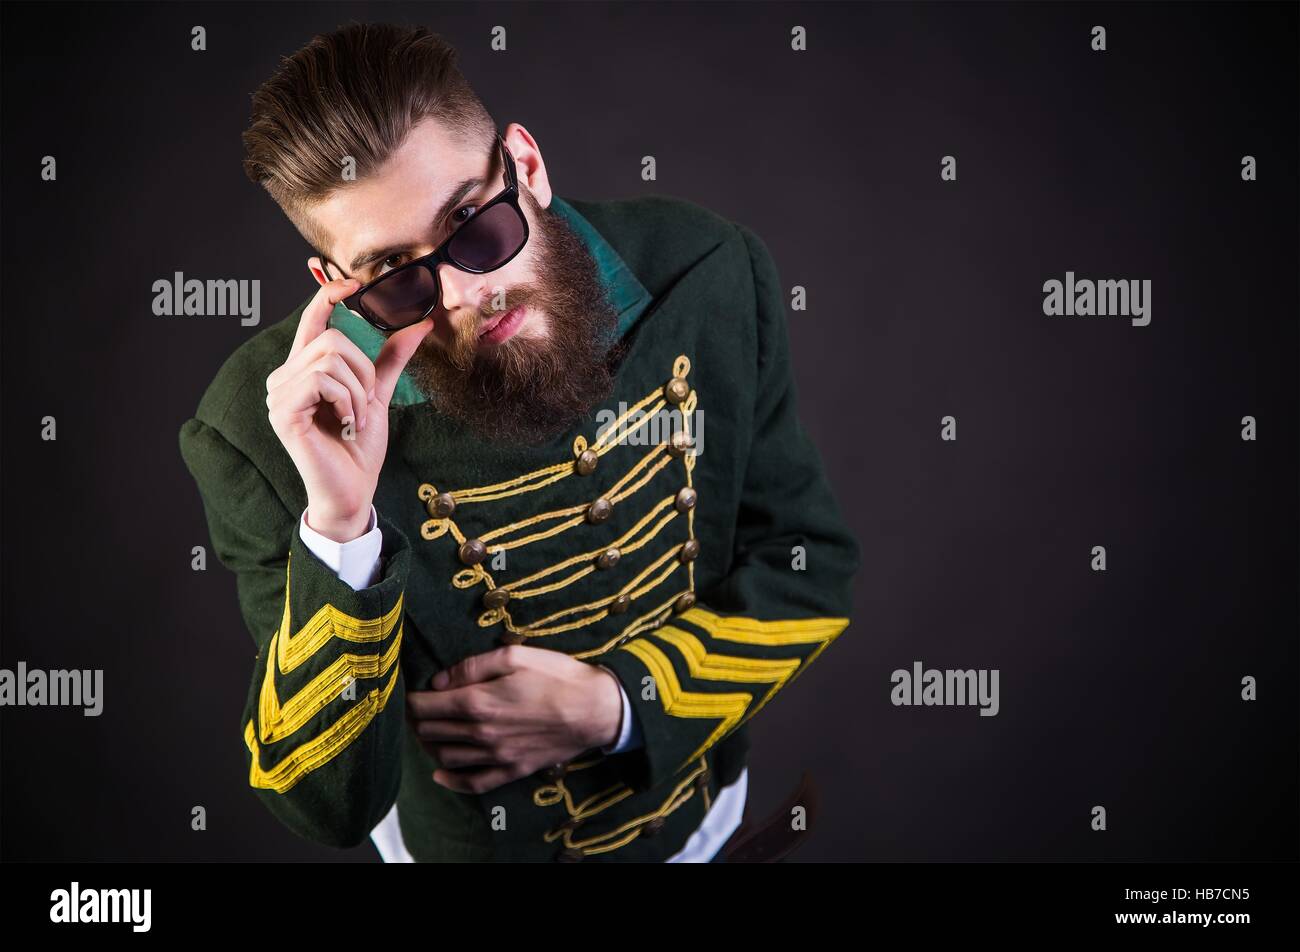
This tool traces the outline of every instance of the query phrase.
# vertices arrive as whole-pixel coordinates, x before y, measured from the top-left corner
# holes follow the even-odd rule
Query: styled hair
[[[345,158],[351,157],[357,181],[375,172],[402,143],[412,127],[428,118],[436,119],[461,144],[490,153],[497,129],[493,119],[458,68],[456,49],[425,27],[353,23],[314,37],[306,46],[282,60],[272,76],[253,94],[251,124],[242,136],[246,154],[242,165],[250,180],[264,187],[315,251],[325,254],[333,239],[307,216],[310,209],[350,182],[343,177]]]

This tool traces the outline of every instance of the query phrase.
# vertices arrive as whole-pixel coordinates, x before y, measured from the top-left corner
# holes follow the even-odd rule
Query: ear
[[[502,135],[516,162],[516,168],[521,188],[526,188],[540,207],[549,208],[553,193],[545,165],[538,145],[526,128],[518,123],[508,123],[505,128]]]
[[[315,279],[321,285],[325,285],[331,280],[326,266],[319,256],[313,256],[308,259],[307,264],[309,271]]]

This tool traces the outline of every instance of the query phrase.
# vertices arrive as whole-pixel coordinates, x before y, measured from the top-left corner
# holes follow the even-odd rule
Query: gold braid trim
[[[545,807],[563,803],[570,817],[581,820],[586,819],[604,810],[632,794],[632,790],[622,783],[616,784],[607,789],[588,798],[578,805],[574,803],[571,792],[563,780],[559,779],[534,791],[533,800],[536,805]],[[607,798],[604,802],[600,802],[602,798]]]
[[[523,626],[516,627],[509,615],[505,615],[505,625],[509,630],[519,632],[528,637],[537,637],[590,624],[608,616],[607,606],[625,593],[631,598],[636,598],[660,584],[682,564],[675,560],[685,543],[680,543],[665,552],[613,595],[591,602],[563,609]],[[548,629],[540,627],[567,615],[593,609],[603,609],[583,620],[581,625],[566,626],[562,628]],[[669,560],[674,562],[650,584],[638,587],[641,581]],[[493,612],[485,612],[479,621],[480,625],[494,624],[500,619],[495,617],[485,620]]]
[[[677,598],[687,590],[682,590],[674,594],[652,610],[641,615],[631,623],[619,634],[596,648],[571,655],[579,660],[603,654],[616,647],[642,631],[657,627],[663,617],[670,613],[670,608]]]
[[[457,504],[473,502],[477,503],[491,501],[537,490],[574,474],[573,462],[566,461],[499,483],[483,487],[473,487],[452,491],[451,496]],[[631,407],[607,428],[603,435],[589,447],[581,436],[575,444],[575,455],[590,447],[600,457],[618,445],[627,437],[647,424],[666,404],[662,399],[663,390],[661,386]],[[656,400],[660,402],[651,410],[647,411],[637,423],[620,435],[618,440],[609,442],[610,435],[618,432],[628,417],[643,410],[646,405]]]
[[[245,743],[251,754],[249,786],[285,793],[311,772],[323,765],[344,750],[385,707],[398,679],[401,666],[394,666],[385,687],[373,689],[318,737],[299,746],[269,770],[263,769],[259,761],[260,750],[255,734],[254,724],[251,718],[245,728]]]
[[[782,620],[761,620],[739,616],[723,617],[698,606],[682,614],[681,619],[699,625],[715,640],[767,647],[815,644],[815,648],[789,677],[775,688],[742,719],[746,721],[756,715],[788,681],[794,681],[849,625],[848,617],[828,617]]]
[[[508,542],[499,542],[489,550],[494,552],[516,548],[551,537],[584,522],[590,503],[585,502],[574,506],[537,515],[482,534],[478,538],[485,543],[496,540],[513,532],[546,521],[567,516],[575,517],[550,529]],[[645,456],[616,483],[600,496],[614,504],[631,495],[662,469],[671,462],[666,445],[660,443],[647,452]],[[624,485],[653,460],[655,456],[663,456],[661,460],[633,486],[623,489]]]
[[[717,693],[706,693],[687,690],[681,685],[671,662],[660,648],[644,640],[633,640],[619,649],[632,653],[643,662],[654,678],[659,697],[667,714],[677,717],[715,719],[720,721],[711,734],[676,770],[682,769],[691,761],[699,757],[732,729],[740,723],[753,700],[753,695],[747,692]]]
[[[295,732],[331,702],[341,696],[355,679],[380,677],[387,673],[399,657],[403,628],[399,625],[396,637],[382,655],[362,655],[344,653],[299,691],[282,707],[275,689],[272,664],[267,663],[259,698],[259,738],[264,745],[280,740]]]
[[[677,784],[672,793],[657,809],[628,821],[608,832],[581,840],[573,839],[573,829],[564,827],[544,833],[544,839],[548,844],[560,838],[566,848],[578,850],[587,855],[594,855],[612,851],[626,845],[642,834],[644,825],[653,820],[668,816],[689,800],[695,793],[694,781],[707,769],[707,762],[702,757],[693,771]]]
[[[393,608],[378,618],[358,619],[326,603],[295,634],[291,632],[290,557],[286,560],[284,605],[280,625],[267,646],[265,670],[258,701],[257,716],[246,724],[245,741],[252,755],[250,785],[283,792],[348,746],[378,711],[382,710],[395,684],[403,632],[401,623],[405,593],[399,594]],[[372,690],[318,737],[300,746],[271,770],[262,770],[259,761],[260,745],[279,741],[299,730],[358,679],[380,677],[394,670],[385,687]],[[366,655],[344,652],[282,705],[275,687],[276,673],[287,675],[311,658],[332,638],[364,644],[382,641],[397,626],[396,636],[381,655]]]
[[[329,603],[322,606],[295,634],[291,634],[289,574],[290,558],[286,562],[286,576],[284,606],[274,654],[268,657],[268,665],[273,658],[281,674],[288,674],[312,656],[323,645],[333,637],[356,643],[374,643],[385,639],[402,613],[404,599],[400,596],[392,608],[382,616],[374,619],[359,619],[339,610]]]
[[[664,510],[672,507],[675,497],[671,495],[662,499],[634,525],[616,539],[595,549],[578,554],[502,587],[512,592],[512,598],[524,598],[548,593],[567,586],[577,579],[597,569],[592,563],[595,558],[610,548],[618,548],[623,555],[637,550],[653,539],[664,526],[678,515],[675,508],[659,522],[650,532],[633,542],[628,542],[644,529],[650,522]],[[583,570],[567,579],[534,589],[526,589],[522,587],[570,567],[588,562]]]

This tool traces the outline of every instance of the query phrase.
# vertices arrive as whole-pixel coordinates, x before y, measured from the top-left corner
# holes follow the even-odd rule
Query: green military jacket
[[[374,501],[383,535],[382,576],[371,587],[354,591],[308,549],[296,531],[307,502],[302,481],[267,420],[265,380],[287,357],[303,307],[249,339],[227,359],[180,433],[181,454],[199,487],[215,553],[236,575],[239,604],[257,651],[239,732],[252,790],[288,828],[314,841],[343,848],[361,843],[396,802],[404,844],[417,861],[662,861],[683,847],[720,789],[737,779],[748,754],[747,724],[846,628],[858,548],[843,524],[814,447],[797,420],[781,285],[770,254],[754,233],[689,202],[661,197],[595,203],[555,198],[554,205],[592,249],[627,342],[610,397],[568,432],[541,446],[485,442],[436,412],[403,375],[390,407],[389,446]],[[632,703],[645,744],[618,754],[591,753],[477,796],[452,792],[431,780],[436,765],[406,723],[404,690],[429,688],[432,675],[469,657],[512,642],[556,650],[613,671]],[[374,359],[381,336],[340,304],[330,319]],[[487,550],[477,565],[464,556],[475,539]]]

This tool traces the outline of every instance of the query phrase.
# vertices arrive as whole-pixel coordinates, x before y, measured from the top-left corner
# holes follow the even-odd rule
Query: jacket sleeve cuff
[[[317,532],[308,525],[306,508],[299,518],[299,534],[304,545],[342,580],[355,590],[369,587],[378,579],[380,568],[380,557],[383,541],[383,534],[378,525],[377,513],[372,503],[370,510],[370,517],[366,532],[356,539],[343,543],[328,538]]]
[[[614,743],[600,749],[603,754],[618,754],[641,746],[643,742],[641,727],[633,712],[629,698],[620,680],[619,686],[622,709],[619,734]]]
[[[327,539],[318,552],[315,544],[309,543],[310,527],[305,534],[301,518],[291,541],[287,579],[291,588],[290,607],[293,630],[305,623],[327,602],[337,610],[358,618],[374,618],[391,610],[404,593],[411,557],[411,548],[403,533],[377,512],[374,528],[358,539],[343,545]],[[366,558],[377,541],[380,546],[365,571],[353,563]]]
[[[602,657],[601,665],[611,671],[620,683],[636,723],[640,744],[631,748],[626,755],[633,759],[631,786],[640,789],[649,789],[672,777],[690,751],[692,730],[666,714],[658,695],[658,679],[638,656],[630,652],[615,650]]]

